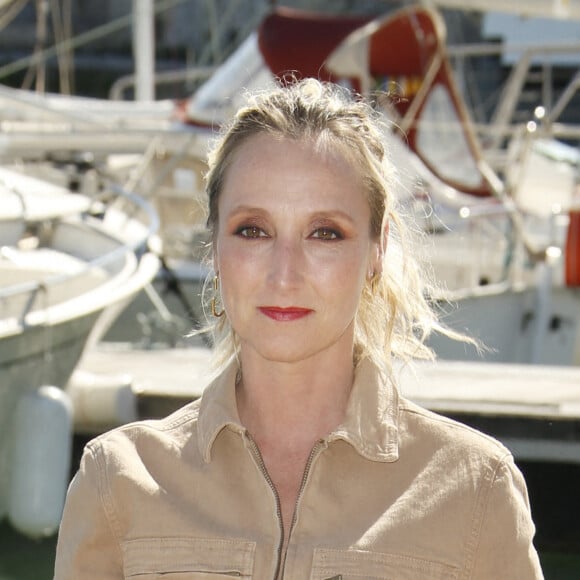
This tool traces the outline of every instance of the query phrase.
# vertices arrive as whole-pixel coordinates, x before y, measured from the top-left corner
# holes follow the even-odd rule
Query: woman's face
[[[317,152],[309,142],[275,138],[265,133],[250,137],[235,154],[228,169],[218,203],[219,216],[215,241],[215,267],[220,276],[221,294],[228,318],[239,338],[242,355],[252,354],[270,361],[297,362],[324,353],[338,356],[352,356],[354,320],[365,279],[380,266],[380,245],[370,235],[370,210],[359,174],[341,155]]]

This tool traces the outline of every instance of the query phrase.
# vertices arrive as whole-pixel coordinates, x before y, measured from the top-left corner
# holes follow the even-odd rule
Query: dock
[[[580,464],[580,367],[527,365],[504,363],[472,362],[457,362],[440,360],[434,363],[416,363],[414,373],[409,369],[402,371],[400,383],[402,392],[409,398],[422,406],[465,423],[502,441],[512,452],[517,460],[573,463]]]
[[[580,464],[580,367],[546,366],[480,362],[459,362],[441,360],[434,362],[419,362],[397,369],[396,373],[401,392],[419,405],[465,423],[497,438],[507,446],[518,460],[573,463]],[[209,364],[210,350],[205,347],[140,350],[101,348],[88,352],[81,364],[82,372],[94,377],[107,376],[111,384],[129,391],[134,405],[126,419],[159,418],[198,398],[210,380]],[[79,419],[79,428],[93,432],[115,426],[110,421],[92,422]]]

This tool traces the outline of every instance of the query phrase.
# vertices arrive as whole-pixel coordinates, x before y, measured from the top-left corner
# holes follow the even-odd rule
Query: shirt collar
[[[398,459],[398,417],[399,399],[397,390],[392,380],[369,359],[362,359],[355,370],[355,377],[343,423],[328,436],[327,441],[331,441],[341,439],[351,444],[359,454],[370,460],[384,462],[390,462]]]
[[[365,359],[357,366],[352,390],[343,423],[327,436],[326,441],[345,440],[362,456],[370,460],[384,462],[394,461],[398,459],[398,408],[399,404],[397,390],[391,380],[369,360]],[[240,433],[246,433],[238,416],[235,388],[237,365],[233,362],[205,389],[201,399],[198,426],[199,445],[204,461],[210,462],[213,443],[221,431],[226,427]]]
[[[201,399],[198,423],[198,437],[200,449],[205,462],[210,462],[213,443],[221,431],[227,426],[240,433],[244,433],[245,429],[241,424],[237,410],[236,391],[236,385],[237,365],[232,362],[221,374],[204,389]]]

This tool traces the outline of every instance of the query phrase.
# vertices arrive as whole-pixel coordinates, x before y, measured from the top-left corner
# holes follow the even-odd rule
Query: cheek
[[[215,246],[216,250],[214,255],[216,256],[215,263],[216,267],[219,268],[220,274],[233,268],[236,269],[243,269],[249,261],[248,253],[242,244],[236,242],[236,240],[225,236],[217,238]]]
[[[343,255],[337,259],[327,261],[317,269],[316,275],[325,292],[329,295],[329,299],[332,299],[333,295],[343,301],[348,301],[357,304],[364,285],[366,280],[368,265],[368,261],[358,253],[353,255]]]
[[[264,266],[257,255],[253,255],[248,253],[247,249],[241,248],[239,244],[226,244],[219,246],[215,266],[219,269],[219,273],[221,294],[224,300],[229,301],[232,296],[240,295],[259,282],[259,276],[264,270]]]

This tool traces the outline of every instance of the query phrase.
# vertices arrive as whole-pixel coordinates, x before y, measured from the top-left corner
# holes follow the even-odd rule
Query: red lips
[[[297,320],[306,316],[313,312],[311,309],[296,307],[287,307],[265,306],[259,308],[260,312],[274,320],[282,322],[287,322]]]

